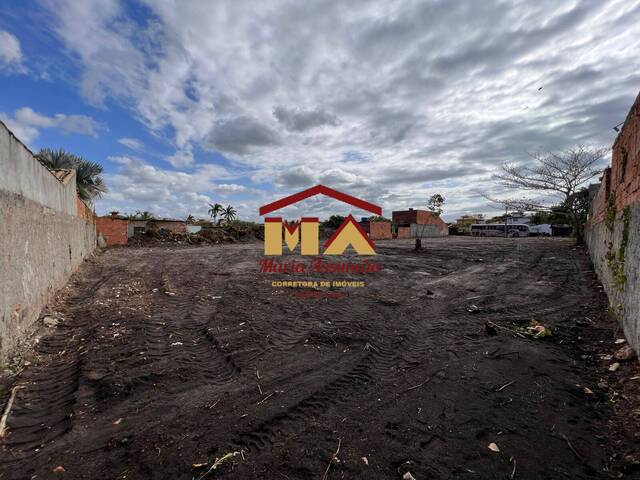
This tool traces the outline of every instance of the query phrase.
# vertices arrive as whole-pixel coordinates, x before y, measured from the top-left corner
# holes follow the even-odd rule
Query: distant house
[[[526,215],[522,212],[512,212],[514,213],[510,213],[507,217],[507,224],[529,224],[531,220],[531,217]]]
[[[483,224],[487,222],[483,214],[466,214],[457,219],[455,225],[459,234],[470,234],[471,225],[476,224]]]
[[[448,235],[448,226],[439,216],[432,212],[410,208],[411,209],[400,211],[392,211],[392,222],[397,234],[397,238],[409,238],[432,237],[444,236]]]
[[[187,233],[187,225],[185,220],[165,218],[156,218],[144,220],[129,219],[128,217],[120,215],[119,212],[110,212],[110,215],[96,218],[96,228],[98,233],[102,238],[107,246],[116,245],[126,245],[129,239],[135,235],[142,234],[151,229],[156,230],[163,229],[171,231],[175,233]]]
[[[375,240],[392,239],[391,222],[383,220],[374,220],[372,221],[370,217],[362,217],[359,224],[365,233],[367,233],[370,239]]]
[[[163,229],[171,231],[175,233],[187,233],[187,224],[185,220],[166,218],[154,218],[146,220],[137,220],[133,219],[129,221],[128,234],[128,238],[138,234],[142,234],[149,230],[158,230]]]
[[[96,218],[96,229],[98,236],[98,243],[103,246],[122,245],[126,245],[128,242],[128,229],[129,221],[127,217],[121,215],[116,211],[110,213],[110,215]]]

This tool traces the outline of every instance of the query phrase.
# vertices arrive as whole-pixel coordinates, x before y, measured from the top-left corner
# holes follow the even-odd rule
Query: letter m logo
[[[319,219],[314,217],[303,217],[300,222],[288,223],[279,217],[272,218],[265,218],[265,230],[264,249],[265,255],[282,255],[283,236],[284,234],[284,242],[290,251],[294,251],[300,242],[302,255],[319,255]]]

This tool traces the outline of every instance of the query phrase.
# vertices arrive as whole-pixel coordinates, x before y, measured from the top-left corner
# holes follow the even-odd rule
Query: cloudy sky
[[[640,88],[640,1],[607,1],[392,1],[225,1],[167,0],[128,2],[113,0],[46,0],[3,3],[0,15],[0,118],[32,149],[61,147],[104,164],[109,193],[97,203],[98,212],[148,210],[162,216],[206,216],[208,201],[235,205],[243,219],[258,219],[258,206],[319,183],[382,205],[385,216],[393,209],[424,206],[430,193],[442,193],[447,199],[445,219],[467,212],[492,212],[476,191],[500,193],[491,180],[492,171],[503,162],[527,162],[527,152],[562,149],[579,143],[610,146],[616,136],[612,128],[624,119]],[[308,200],[284,215],[348,213],[348,207],[328,201]]]

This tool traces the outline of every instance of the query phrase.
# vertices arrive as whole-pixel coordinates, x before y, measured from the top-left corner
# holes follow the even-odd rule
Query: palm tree
[[[138,210],[135,214],[129,215],[128,219],[133,220],[150,220],[154,218],[154,215],[148,211],[142,211]]]
[[[225,220],[228,223],[236,219],[237,217],[237,213],[235,209],[230,205],[228,205],[222,212],[222,216]]]
[[[191,214],[190,213],[186,219],[186,223],[187,223],[191,224],[196,222],[195,217]]]
[[[214,225],[215,223],[217,218],[224,210],[222,205],[218,203],[213,204],[209,203],[209,207],[208,213],[213,219]]]
[[[52,170],[65,169],[72,169],[76,171],[76,186],[78,195],[83,201],[92,202],[95,198],[99,198],[108,190],[101,176],[103,172],[103,167],[99,164],[95,162],[89,161],[81,157],[61,149],[55,150],[46,148],[40,150],[35,156],[43,165]]]

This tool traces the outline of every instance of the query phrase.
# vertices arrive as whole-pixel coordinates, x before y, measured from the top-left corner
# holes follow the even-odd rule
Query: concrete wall
[[[435,237],[444,236],[448,235],[448,227],[445,229],[440,229],[438,224],[410,224],[410,233],[411,237],[423,238],[430,237]]]
[[[0,190],[11,193],[15,193],[23,196],[53,210],[75,216],[76,212],[76,190],[74,182],[62,183],[48,170],[35,160],[31,152],[0,122]]]
[[[585,237],[595,269],[607,293],[612,310],[620,322],[629,343],[636,352],[640,352],[640,201],[636,201],[628,206],[627,241],[624,250],[624,261],[620,263],[620,253],[625,226],[624,211],[618,214],[611,230],[604,221],[586,228]],[[621,267],[621,273],[616,269]],[[611,255],[616,255],[613,260]]]
[[[0,122],[0,253],[0,353],[0,361],[4,362],[11,351],[30,328],[53,293],[65,284],[70,275],[95,248],[96,236],[92,213],[82,202],[78,202],[75,190],[75,174],[68,177],[66,183],[61,182],[53,174],[34,159],[30,151]]]
[[[171,231],[175,233],[186,233],[187,230],[185,221],[155,220],[155,219],[148,222],[148,228],[165,229]]]
[[[611,168],[604,171],[599,189],[591,202],[589,218],[585,232],[585,238],[596,270],[608,296],[612,310],[620,321],[627,339],[636,352],[640,352],[640,144],[640,94],[631,109],[613,146]]]

